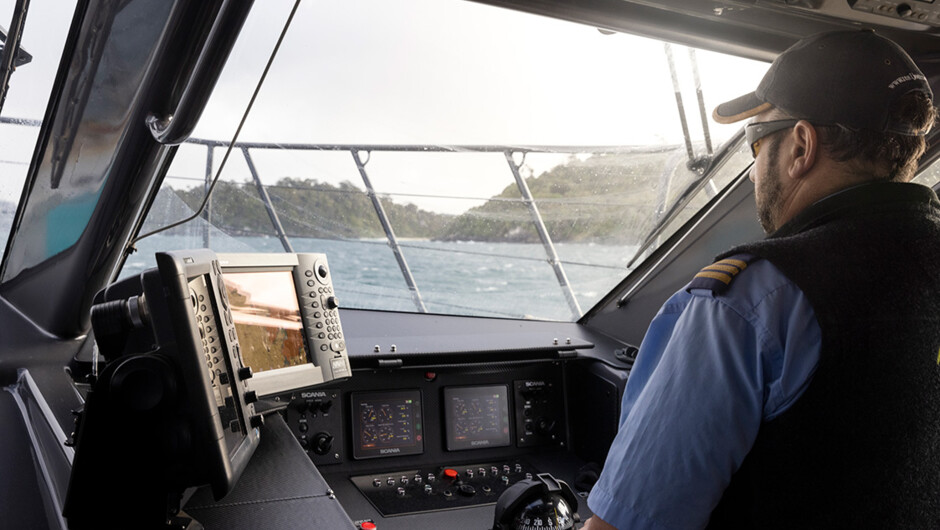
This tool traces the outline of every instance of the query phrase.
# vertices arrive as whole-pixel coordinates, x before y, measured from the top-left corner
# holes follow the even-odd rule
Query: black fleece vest
[[[940,528],[940,203],[931,189],[914,184],[880,183],[851,188],[812,206],[764,241],[737,248],[725,255],[745,253],[768,259],[803,291],[814,310],[822,332],[821,360],[805,393],[784,414],[762,425],[754,445],[713,513],[709,528],[878,528]]]

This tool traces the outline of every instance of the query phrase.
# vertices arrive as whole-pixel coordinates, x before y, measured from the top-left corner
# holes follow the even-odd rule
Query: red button
[[[458,475],[457,471],[453,469],[445,469],[444,472],[445,477],[450,479],[453,480],[457,479]]]
[[[366,522],[361,523],[360,528],[363,530],[376,530],[377,526],[373,523],[368,521]]]

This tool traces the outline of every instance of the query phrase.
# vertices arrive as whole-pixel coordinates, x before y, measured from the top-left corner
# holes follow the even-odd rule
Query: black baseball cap
[[[922,92],[932,99],[932,91],[926,78],[910,57],[900,46],[868,29],[863,30],[827,32],[804,38],[779,55],[772,64],[755,91],[717,106],[712,115],[718,123],[731,123],[749,118],[774,107],[794,117],[819,124],[839,124],[852,128],[917,136],[925,134],[904,123],[888,123],[888,112],[896,98],[912,92]]]

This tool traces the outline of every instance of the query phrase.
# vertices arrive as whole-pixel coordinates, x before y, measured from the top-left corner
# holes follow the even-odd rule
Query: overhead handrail
[[[235,147],[252,149],[331,151],[347,151],[356,150],[374,152],[438,152],[461,153],[503,153],[508,149],[515,153],[550,154],[622,154],[651,153],[651,146],[647,145],[529,145],[485,144],[374,144],[263,142],[238,141]],[[195,138],[189,138],[186,144],[203,145],[228,148],[230,141]],[[673,150],[674,146],[664,145],[660,147],[663,152]]]
[[[218,15],[212,18],[211,26],[204,27],[200,33],[206,33],[201,49],[193,65],[193,74],[183,89],[174,108],[167,112],[150,112],[144,121],[156,141],[166,145],[176,145],[183,142],[190,136],[213,89],[219,73],[224,65],[252,6],[254,0],[223,0],[218,7]],[[171,27],[178,28],[182,25],[178,22],[190,17],[193,9],[213,9],[218,3],[199,0],[174,11]],[[176,39],[188,39],[188,35],[177,35]]]
[[[241,118],[231,141],[225,144],[227,148],[214,178],[208,187],[204,201],[193,215],[177,222],[139,236],[128,242],[125,248],[125,253],[133,252],[137,241],[187,222],[201,215],[211,196],[212,190],[221,176],[232,150],[238,142],[239,137],[246,121],[274,60],[299,6],[300,0],[296,0],[269,58],[258,82],[255,87],[248,104]],[[249,7],[253,0],[245,0]]]

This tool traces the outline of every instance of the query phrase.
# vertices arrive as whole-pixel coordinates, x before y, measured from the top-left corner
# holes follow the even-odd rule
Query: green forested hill
[[[554,241],[587,241],[631,243],[644,234],[654,221],[663,199],[681,189],[689,178],[687,172],[674,169],[685,166],[674,151],[592,156],[584,160],[574,158],[526,181]],[[284,178],[266,189],[287,235],[326,238],[383,238],[384,234],[368,195],[348,181],[335,186],[310,179]],[[510,182],[503,191],[482,205],[471,209],[458,216],[433,213],[409,204],[400,204],[383,197],[382,202],[398,237],[444,240],[539,242],[530,212],[514,182]],[[273,233],[270,219],[254,185],[219,182],[212,196],[212,223],[227,232],[235,234]],[[202,187],[177,191],[177,195],[191,208],[196,208],[203,198]]]
[[[308,179],[285,178],[265,188],[287,235],[322,238],[383,238],[384,234],[370,199],[363,191],[347,182],[335,186]],[[270,218],[254,184],[234,184],[220,181],[212,194],[212,223],[230,233],[273,233]],[[383,199],[383,207],[391,220],[396,234],[401,237],[429,237],[440,232],[452,217],[422,210],[411,204],[402,205]],[[198,207],[204,197],[201,187],[176,192],[192,208]]]
[[[664,193],[661,188],[672,174],[677,161],[667,151],[596,156],[583,160],[573,159],[526,181],[548,231],[554,241],[600,241],[633,243],[639,236],[636,229],[649,225]],[[438,237],[447,240],[488,240],[538,242],[538,236],[531,222],[532,217],[516,185],[512,182],[492,201],[472,209],[453,220]]]

